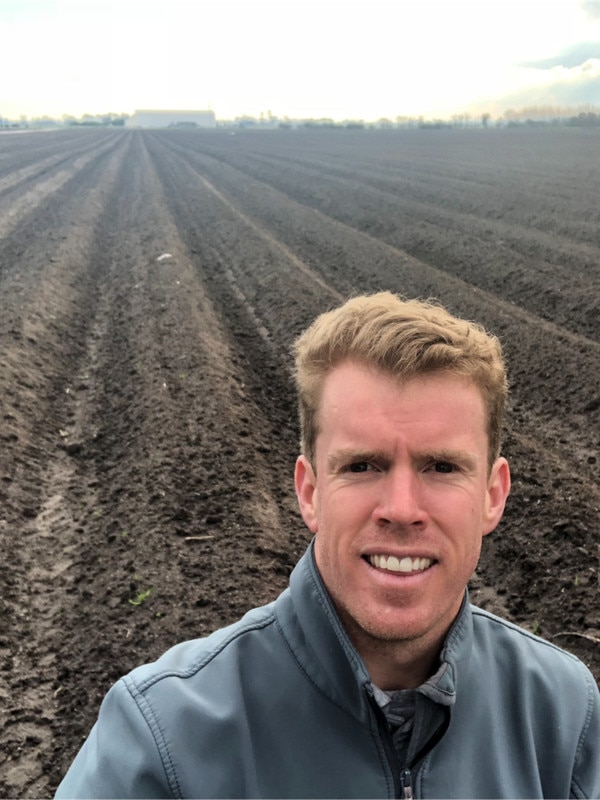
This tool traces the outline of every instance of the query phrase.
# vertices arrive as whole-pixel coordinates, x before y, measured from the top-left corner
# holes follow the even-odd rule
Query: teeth
[[[408,573],[418,571],[422,571],[430,567],[432,563],[432,559],[415,557],[416,558],[406,557],[399,559],[394,556],[388,556],[377,554],[369,557],[370,562],[375,568],[396,572]]]

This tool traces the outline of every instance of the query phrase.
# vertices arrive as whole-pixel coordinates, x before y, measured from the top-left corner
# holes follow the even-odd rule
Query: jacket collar
[[[284,592],[276,602],[276,614],[282,631],[296,660],[311,682],[331,700],[365,725],[371,718],[367,697],[372,691],[371,679],[362,659],[348,638],[316,566],[313,540],[291,574],[289,591]],[[473,637],[473,626],[471,608],[466,590],[460,611],[447,636],[440,654],[440,666],[435,675],[420,687],[419,691],[434,702],[448,706],[454,703],[462,664],[469,659]]]

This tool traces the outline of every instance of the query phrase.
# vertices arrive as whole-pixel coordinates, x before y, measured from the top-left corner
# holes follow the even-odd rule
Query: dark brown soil
[[[78,131],[0,136],[0,534],[4,565],[0,577],[0,796],[38,797],[51,794],[97,716],[98,704],[114,679],[180,640],[205,634],[278,595],[309,539],[299,517],[291,482],[298,438],[288,352],[293,337],[318,313],[351,294],[385,288],[412,296],[436,296],[451,310],[484,323],[505,341],[513,390],[504,451],[512,463],[514,487],[504,522],[485,542],[483,561],[471,587],[474,600],[579,654],[600,680],[599,458],[600,442],[600,136],[594,131],[551,129],[546,131],[278,132]]]

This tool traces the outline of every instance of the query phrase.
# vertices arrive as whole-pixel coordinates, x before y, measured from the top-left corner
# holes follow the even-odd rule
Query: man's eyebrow
[[[380,462],[389,460],[389,455],[379,450],[370,450],[358,448],[340,448],[329,455],[327,462],[329,470],[334,471],[344,464],[354,462],[367,461],[369,462],[376,461]]]
[[[422,459],[430,461],[456,463],[472,469],[475,468],[480,460],[476,453],[464,450],[448,448],[443,448],[423,453]]]
[[[329,455],[327,462],[328,470],[334,472],[343,465],[355,462],[376,462],[382,464],[390,462],[390,454],[380,450],[370,450],[358,448],[340,448]],[[414,457],[414,462],[445,462],[454,463],[470,470],[476,469],[480,459],[475,453],[465,450],[449,448],[441,448],[433,450],[426,450]]]

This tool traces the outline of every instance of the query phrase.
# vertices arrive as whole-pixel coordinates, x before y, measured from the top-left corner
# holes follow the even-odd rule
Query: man
[[[498,525],[510,487],[509,467],[498,451],[508,384],[498,340],[437,306],[381,293],[357,298],[319,317],[296,343],[296,373],[302,433],[302,453],[297,462],[295,481],[301,513],[315,539],[291,575],[290,586],[272,605],[250,611],[241,621],[202,640],[180,644],[152,665],[141,666],[116,684],[104,700],[98,721],[59,789],[58,797],[433,797],[437,798],[600,797],[600,695],[591,674],[578,659],[515,626],[469,604],[465,586],[478,561],[483,537]]]

